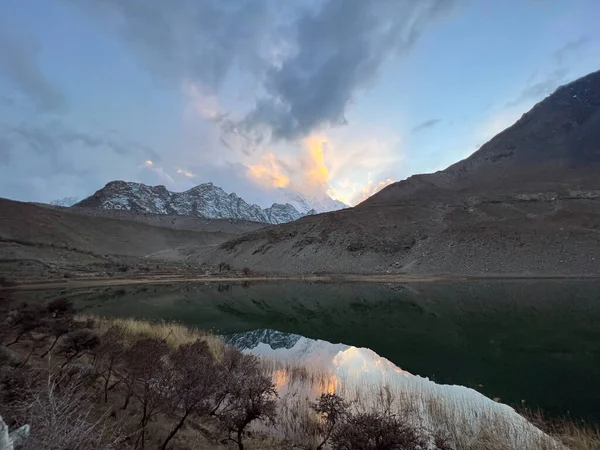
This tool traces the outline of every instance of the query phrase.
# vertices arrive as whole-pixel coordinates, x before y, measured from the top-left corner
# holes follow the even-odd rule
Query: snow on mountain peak
[[[305,215],[309,215],[309,211],[314,210],[314,213],[320,213],[338,210],[348,208],[348,206],[342,202],[331,198],[325,192],[320,195],[305,195],[295,191],[285,188],[277,188],[277,194],[278,200],[292,205],[301,213]]]
[[[58,206],[69,207],[79,202],[81,198],[73,196],[69,196],[67,197],[63,197],[52,201],[48,204],[55,206]]]
[[[201,184],[183,192],[170,192],[164,185],[150,186],[140,183],[120,181],[112,181],[91,196],[79,202],[74,206],[108,209],[126,210],[138,213],[190,215],[207,218],[217,218],[247,220],[274,224],[278,224],[296,220],[303,216],[345,207],[341,202],[336,202],[324,194],[324,198],[305,197],[295,192],[283,190],[276,193],[285,201],[278,201],[268,208],[263,209],[256,204],[249,204],[235,193],[228,193],[211,182]]]

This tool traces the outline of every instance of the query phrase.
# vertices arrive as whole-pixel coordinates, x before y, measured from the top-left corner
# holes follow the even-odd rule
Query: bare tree
[[[149,422],[159,411],[158,407],[164,396],[164,387],[159,384],[165,368],[165,355],[169,353],[169,348],[165,340],[154,338],[144,338],[135,342],[126,354],[126,360],[128,364],[127,387],[128,387],[127,398],[124,407],[127,407],[128,399],[132,396],[138,400],[142,407],[142,413],[139,425],[140,430],[136,446],[139,444],[142,450],[145,446],[146,428]]]
[[[7,319],[7,324],[12,330],[15,337],[10,343],[6,344],[7,347],[18,343],[21,339],[23,337],[44,326],[45,310],[37,305],[31,305],[24,302],[20,307],[10,312]]]
[[[339,396],[333,393],[331,394],[327,393],[321,395],[317,402],[312,405],[312,409],[319,415],[321,422],[319,425],[319,431],[322,437],[322,441],[316,448],[316,450],[321,450],[328,442],[332,434],[336,429],[345,419],[348,413],[349,404],[346,402]]]
[[[115,380],[111,385],[111,380],[114,380],[116,370],[120,362],[122,362],[125,351],[124,342],[124,332],[122,328],[114,326],[108,329],[101,337],[101,343],[97,353],[99,355],[95,362],[97,371],[103,382],[103,388],[104,402],[108,403],[108,392],[113,388],[122,382],[122,380]]]
[[[97,333],[88,329],[79,329],[66,334],[59,348],[59,354],[65,358],[63,366],[84,355],[97,348],[100,344],[100,339]]]
[[[181,345],[170,358],[170,368],[165,372],[166,376],[163,384],[166,388],[166,404],[177,418],[176,424],[162,444],[161,449],[165,450],[171,440],[183,426],[186,420],[192,413],[200,416],[207,415],[211,410],[213,399],[220,381],[217,366],[211,351],[205,341],[198,340],[195,342]]]
[[[266,420],[274,422],[276,414],[276,391],[270,376],[263,371],[256,357],[244,354],[234,376],[230,377],[229,381],[228,393],[220,408],[215,414],[229,434],[229,439],[237,443],[239,450],[244,450],[243,439],[244,433],[249,424],[256,420]]]

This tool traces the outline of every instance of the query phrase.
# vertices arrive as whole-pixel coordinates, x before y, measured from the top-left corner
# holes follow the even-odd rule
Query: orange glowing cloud
[[[251,179],[260,184],[267,187],[287,187],[290,183],[290,179],[287,175],[283,173],[283,169],[273,153],[269,153],[261,157],[261,163],[254,165],[250,165],[248,168],[248,173]]]
[[[361,190],[360,197],[357,203],[359,203],[365,200],[380,191],[385,187],[395,182],[389,178],[375,185],[369,178],[368,184]]]
[[[329,170],[325,162],[325,158],[324,151],[326,146],[330,145],[329,140],[324,136],[312,136],[304,139],[304,144],[308,150],[307,169],[306,177],[311,186],[325,190],[329,184],[330,176]]]

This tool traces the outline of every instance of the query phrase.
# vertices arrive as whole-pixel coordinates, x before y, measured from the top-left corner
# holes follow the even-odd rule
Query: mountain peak
[[[234,193],[227,193],[221,188],[210,182],[201,184],[183,192],[171,192],[164,185],[150,186],[140,183],[116,180],[110,182],[91,196],[79,202],[74,206],[102,209],[109,209],[126,210],[143,214],[169,214],[193,216],[208,218],[225,218],[277,224],[294,221],[307,214],[297,210],[292,203],[274,203],[270,208],[262,209],[257,205],[251,205]]]

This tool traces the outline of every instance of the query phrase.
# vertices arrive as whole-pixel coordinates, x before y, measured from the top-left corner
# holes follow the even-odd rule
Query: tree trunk
[[[237,432],[237,438],[238,450],[244,450],[243,439],[242,434],[243,436],[243,430],[241,429],[240,428]]]
[[[44,358],[52,351],[60,337],[61,336],[59,336],[55,338],[55,341],[54,341],[49,349],[41,355],[41,358]]]
[[[109,383],[112,372],[112,363],[113,365],[112,359],[108,369],[108,372],[105,378],[104,389],[104,400],[106,404],[108,401],[108,391]]]
[[[131,395],[131,391],[128,390],[127,394],[126,395],[125,401],[121,409],[123,410],[127,409],[128,405],[130,401]]]
[[[5,347],[8,347],[13,345],[19,342],[20,338],[25,334],[23,333],[17,336],[13,342],[6,344],[5,343]]]
[[[165,440],[161,448],[161,450],[166,450],[167,446],[170,441],[182,427],[189,413],[187,411]]]

